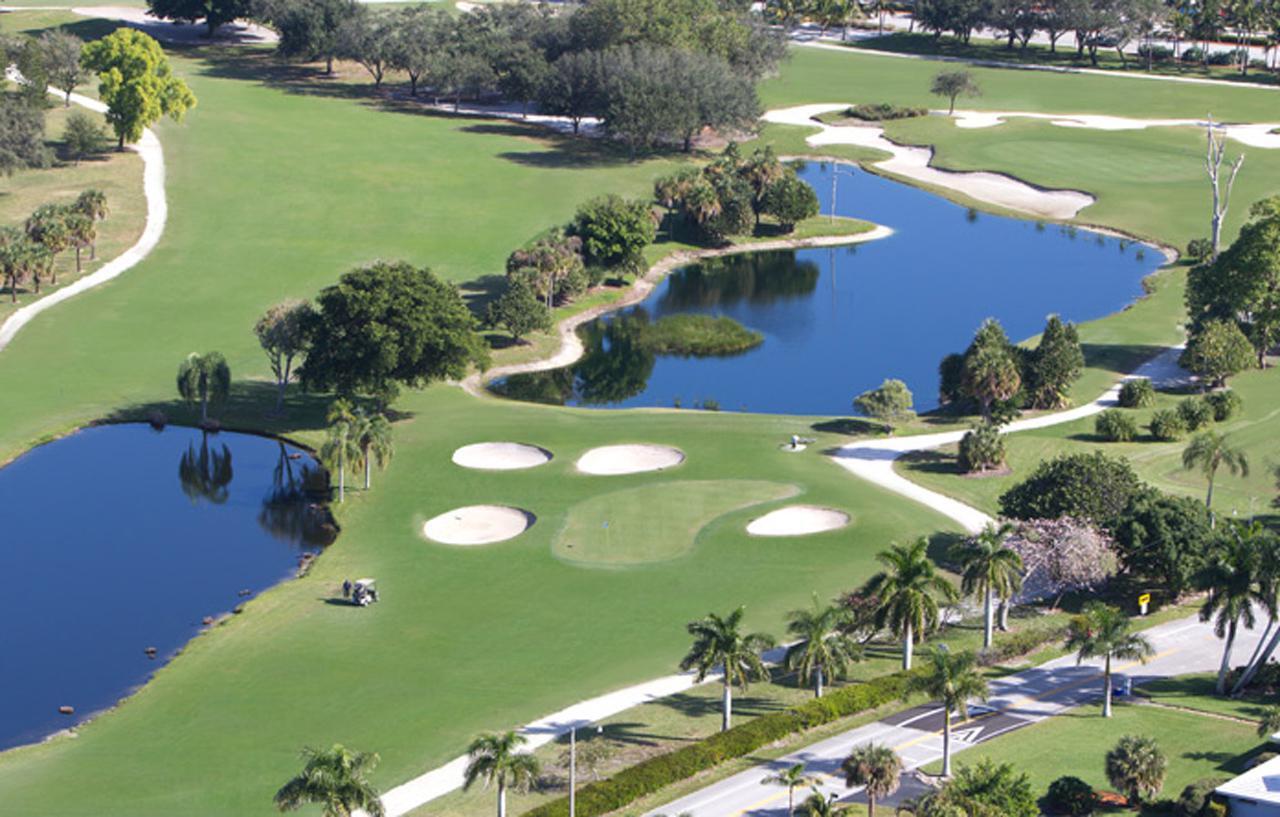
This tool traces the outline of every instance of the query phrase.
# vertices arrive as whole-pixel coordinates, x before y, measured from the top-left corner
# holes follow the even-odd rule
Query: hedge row
[[[590,783],[578,789],[576,797],[576,817],[597,817],[620,809],[667,786],[800,732],[903,699],[911,673],[899,672],[841,688],[781,712],[763,715],[666,754],[656,756],[621,770],[606,780]],[[988,659],[1007,660],[1062,638],[1065,632],[1055,628],[1045,631],[1023,631],[999,639],[988,654]],[[549,801],[523,813],[520,817],[568,817],[568,796]]]
[[[654,757],[620,771],[608,779],[583,786],[577,791],[576,810],[578,817],[596,817],[621,808],[662,788],[799,732],[825,724],[840,718],[860,713],[903,698],[908,674],[901,672],[831,691],[822,698],[813,700],[781,712],[761,716],[672,752]],[[561,797],[527,811],[521,817],[568,817],[568,798]]]

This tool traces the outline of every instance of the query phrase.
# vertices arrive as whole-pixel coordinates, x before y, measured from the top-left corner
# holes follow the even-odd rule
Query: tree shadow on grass
[[[679,693],[653,702],[671,709],[686,717],[693,718],[708,717],[722,713],[722,703],[719,696],[706,696],[687,693]],[[735,695],[733,706],[733,715],[738,716],[752,717],[788,709],[785,703],[750,694]]]
[[[930,449],[926,450],[910,452],[901,457],[899,461],[907,471],[919,473],[952,476],[962,476],[963,474],[958,464],[958,458],[953,455]]]
[[[838,434],[852,436],[875,436],[880,437],[884,436],[884,428],[881,424],[860,418],[836,418],[814,423],[810,427],[814,432]]]
[[[1082,343],[1082,349],[1087,367],[1100,368],[1118,375],[1129,373],[1154,356],[1164,351],[1165,347],[1146,344],[1108,344]]]
[[[97,18],[86,18],[77,21],[36,29],[29,29],[24,32],[36,38],[47,32],[58,31],[72,34],[87,42],[107,36],[117,29],[125,27],[124,23],[120,21]]]

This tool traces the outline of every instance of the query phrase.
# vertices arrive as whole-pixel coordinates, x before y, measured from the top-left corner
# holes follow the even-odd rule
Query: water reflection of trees
[[[313,499],[324,487],[325,476],[314,462],[288,449],[283,443],[278,443],[279,449],[277,461],[272,473],[272,485],[263,499],[258,519],[263,530],[277,539],[306,546],[323,546],[331,543],[336,532],[323,505]]]
[[[228,487],[233,478],[232,455],[228,445],[210,446],[209,433],[202,431],[199,447],[190,442],[187,449],[181,456],[178,470],[182,491],[192,502],[207,501],[213,504],[223,504],[229,496]]]
[[[710,259],[673,273],[669,279],[659,303],[663,313],[731,305],[742,302],[764,305],[783,299],[809,295],[815,290],[820,273],[819,267],[815,262],[798,260],[794,251],[777,251],[726,256]]]
[[[641,307],[611,318],[594,321],[578,330],[584,346],[584,356],[572,366],[547,371],[512,375],[493,387],[496,392],[513,399],[563,406],[571,400],[586,405],[604,405],[622,402],[644,392],[655,364],[655,356],[643,343],[643,333],[650,320],[648,313]]]

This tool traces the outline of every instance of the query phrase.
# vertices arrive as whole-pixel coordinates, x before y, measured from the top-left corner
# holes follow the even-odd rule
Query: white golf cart
[[[362,578],[355,581],[352,587],[350,599],[352,603],[358,606],[364,607],[378,601],[378,593],[375,584],[375,580],[371,578]]]

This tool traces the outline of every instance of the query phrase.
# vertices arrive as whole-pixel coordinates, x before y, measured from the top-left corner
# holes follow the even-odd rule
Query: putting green
[[[574,506],[553,544],[553,552],[557,557],[573,562],[614,566],[632,565],[666,561],[679,557],[692,549],[700,531],[714,520],[731,512],[763,503],[796,495],[800,491],[796,486],[773,482],[747,480],[669,481],[595,496]]]

